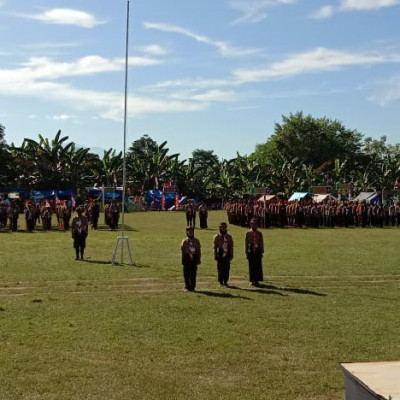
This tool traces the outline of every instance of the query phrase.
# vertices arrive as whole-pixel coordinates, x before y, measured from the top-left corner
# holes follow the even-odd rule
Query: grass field
[[[400,359],[400,326],[398,319],[400,277],[399,258],[400,229],[272,229],[263,231],[266,250],[264,261],[265,282],[262,288],[249,288],[244,246],[245,228],[229,226],[235,242],[235,255],[231,268],[231,288],[218,288],[212,250],[212,239],[220,222],[227,219],[222,211],[213,211],[209,217],[209,229],[195,232],[201,241],[203,256],[198,275],[197,293],[184,293],[179,248],[185,232],[184,213],[154,212],[126,214],[125,219],[135,265],[110,265],[118,232],[111,232],[102,225],[98,231],[89,231],[85,261],[76,261],[70,233],[56,230],[48,232],[0,232],[0,399],[48,400],[177,399],[344,399],[344,379],[339,362],[387,361]]]

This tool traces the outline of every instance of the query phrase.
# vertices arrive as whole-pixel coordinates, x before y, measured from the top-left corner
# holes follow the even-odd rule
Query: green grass
[[[235,242],[235,256],[231,268],[231,288],[218,288],[212,250],[212,239],[220,222],[227,219],[223,212],[210,212],[209,229],[195,231],[202,243],[203,261],[199,268],[197,293],[184,293],[179,248],[185,233],[184,213],[148,212],[125,215],[135,266],[110,263],[119,232],[111,232],[103,226],[97,231],[90,231],[86,251],[87,261],[75,261],[70,232],[0,232],[0,399],[81,400],[95,399],[344,399],[344,378],[339,366],[340,362],[400,360],[400,327],[397,321],[400,282],[399,255],[400,229],[279,229],[263,230],[266,249],[264,260],[265,287],[255,289],[248,286],[246,261],[244,255],[244,228],[229,226]]]

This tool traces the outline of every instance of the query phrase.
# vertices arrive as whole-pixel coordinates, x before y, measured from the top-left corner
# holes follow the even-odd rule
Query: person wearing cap
[[[83,261],[84,257],[84,250],[86,246],[86,238],[88,234],[88,221],[87,217],[83,213],[83,207],[79,206],[76,210],[77,214],[72,220],[71,227],[72,233],[72,237],[74,241],[73,246],[75,248],[76,256],[76,261],[80,257]]]
[[[216,234],[213,239],[214,257],[217,262],[218,279],[220,286],[228,286],[230,267],[230,263],[233,258],[233,240],[231,235],[227,233],[227,225],[224,221],[219,226],[219,233]]]
[[[251,286],[259,286],[259,281],[263,281],[262,259],[264,251],[264,247],[263,236],[261,232],[257,230],[257,220],[253,218],[250,222],[250,229],[246,232],[245,239],[245,247],[246,257],[248,261],[249,269],[249,280]]]
[[[194,237],[194,227],[188,226],[186,229],[186,233],[187,237],[182,240],[181,245],[181,253],[183,269],[183,273],[185,285],[185,291],[195,291],[196,285],[197,269],[201,262],[201,248],[200,241]]]

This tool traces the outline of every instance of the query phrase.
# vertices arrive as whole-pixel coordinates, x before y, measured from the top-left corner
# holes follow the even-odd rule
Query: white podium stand
[[[345,386],[346,400],[400,400],[400,361],[393,362],[379,362],[357,363],[340,363],[345,376]]]

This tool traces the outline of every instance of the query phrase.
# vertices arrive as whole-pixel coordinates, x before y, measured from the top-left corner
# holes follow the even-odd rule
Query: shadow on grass
[[[200,290],[196,290],[196,292],[194,293],[201,294],[212,297],[225,298],[239,299],[246,300],[252,300],[251,298],[238,295],[234,295],[230,293],[221,293],[210,291]]]
[[[277,287],[273,285],[260,284],[259,287],[259,288],[268,289],[278,290],[287,292],[291,292],[295,293],[311,295],[323,297],[327,295],[326,294],[320,293],[313,291],[302,289],[297,288],[293,288]]]
[[[110,227],[106,225],[98,225],[97,230],[100,231],[112,231],[116,232],[121,231],[121,226],[120,223],[117,229],[110,229]],[[124,224],[124,230],[127,231],[132,231],[137,232],[137,229],[133,228],[132,226]]]
[[[100,264],[105,265],[115,266],[122,267],[129,267],[146,268],[150,268],[150,266],[148,265],[133,262],[133,264],[132,265],[128,263],[122,263],[116,262],[112,265],[112,260],[96,260],[87,258],[83,260],[76,260],[78,261],[86,263]]]
[[[249,288],[244,288],[236,286],[231,286],[230,284],[229,288],[239,290],[255,293],[259,293],[269,295],[288,296],[275,290],[268,290],[271,289],[279,289],[272,286],[263,285],[259,285],[257,289]],[[269,289],[267,290],[261,290],[263,289]]]
[[[100,264],[107,265],[112,265],[112,264],[111,260],[106,260],[108,261],[102,260],[97,260],[87,259],[87,258],[83,260],[75,260],[78,261],[86,263]]]

